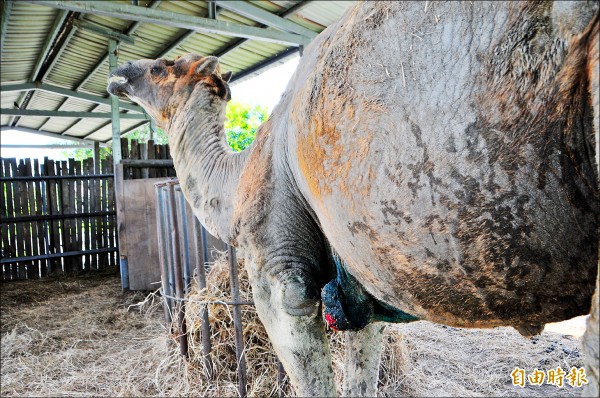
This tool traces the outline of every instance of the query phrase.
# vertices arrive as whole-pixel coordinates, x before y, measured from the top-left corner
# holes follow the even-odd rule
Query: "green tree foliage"
[[[150,139],[151,135],[150,128],[149,124],[145,124],[129,133],[125,136],[130,140],[136,140],[140,142],[146,142]],[[159,145],[163,145],[168,143],[168,139],[167,135],[160,127],[156,127],[155,134],[153,138],[155,144]]]
[[[225,130],[228,144],[236,152],[242,151],[252,143],[255,137],[257,128],[268,118],[268,112],[267,107],[258,105],[253,105],[236,102],[230,102],[227,107],[226,114]],[[142,143],[148,141],[151,137],[149,124],[145,124],[129,133],[125,136],[130,140],[137,140]],[[74,158],[77,160],[81,160],[93,157],[93,153],[92,149],[76,149],[63,151],[64,158]],[[154,137],[154,144],[168,144],[167,134],[161,129],[157,127]],[[112,153],[112,148],[103,148],[99,148],[102,160]]]
[[[62,150],[61,155],[66,159],[73,158],[77,161],[81,161],[93,157],[93,149],[89,148],[82,148],[78,149]],[[112,155],[112,147],[100,147],[99,150],[101,159],[106,159],[107,157]]]
[[[255,137],[257,128],[268,118],[268,112],[266,106],[244,104],[237,102],[230,102],[227,107],[226,114],[227,120],[225,124],[225,130],[229,146],[235,151],[241,151],[249,146],[253,141]]]

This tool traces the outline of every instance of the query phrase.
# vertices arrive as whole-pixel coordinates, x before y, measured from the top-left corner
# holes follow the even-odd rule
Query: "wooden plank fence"
[[[36,159],[28,159],[0,158],[0,255],[1,281],[40,278],[56,272],[77,273],[119,265],[117,228],[115,204],[113,164],[110,157],[100,162],[100,174],[94,174],[93,159],[57,161],[46,158],[41,163]],[[143,144],[123,137],[121,141],[123,160],[171,160],[168,145],[154,145],[153,140]],[[124,167],[124,179],[134,179],[176,176],[175,169],[171,167]]]
[[[121,138],[121,148],[123,160],[172,160],[168,145],[164,145],[154,144],[154,141],[150,140],[146,143],[140,143],[136,140],[129,140],[126,138]],[[124,179],[128,180],[133,179],[171,177],[176,177],[175,169],[172,167],[153,167],[149,168],[129,167],[124,167]]]
[[[70,159],[66,161],[54,161],[46,158],[41,163],[36,159],[23,159],[18,162],[13,158],[8,159],[0,158],[0,195],[0,229],[1,277],[3,281],[39,278],[56,272],[73,273],[104,268],[118,264],[112,162],[110,158],[101,162],[100,174],[94,174],[93,159],[88,159],[81,162]]]

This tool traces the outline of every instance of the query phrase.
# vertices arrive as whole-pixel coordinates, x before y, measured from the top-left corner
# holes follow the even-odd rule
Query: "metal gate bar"
[[[173,183],[168,183],[168,192],[169,214],[172,228],[171,233],[173,244],[171,248],[172,250],[176,297],[175,309],[177,315],[178,337],[181,356],[188,357],[188,346],[186,325],[185,318],[184,286],[183,267],[181,259],[180,241],[179,226],[176,208],[174,189]]]
[[[173,327],[173,321],[177,322],[175,331],[178,337],[180,352],[186,359],[188,355],[188,335],[185,323],[185,296],[194,280],[192,276],[192,269],[196,270],[196,282],[200,291],[207,287],[206,272],[209,258],[208,233],[194,216],[191,231],[188,224],[188,215],[191,211],[184,197],[177,179],[155,183],[155,189],[158,244],[161,278],[161,289],[167,328]],[[233,306],[233,321],[236,351],[238,390],[241,397],[247,397],[247,374],[244,345],[241,305],[253,305],[252,302],[241,301],[239,289],[238,268],[235,249],[227,244],[230,273],[232,302],[220,303]],[[208,379],[212,379],[215,373],[211,355],[210,329],[208,308],[205,304],[200,315],[203,359]],[[281,393],[285,374],[283,367],[279,364],[278,368],[277,383]]]
[[[208,248],[206,232],[198,220],[194,216],[194,226],[193,230],[194,234],[195,250],[196,272],[198,280],[197,280],[199,291],[201,291],[207,287],[206,273],[205,266],[208,262]],[[203,357],[205,368],[207,375],[207,379],[212,380],[214,376],[212,361],[210,355],[212,347],[210,338],[211,334],[207,307],[205,306],[201,312],[201,336],[203,353]]]

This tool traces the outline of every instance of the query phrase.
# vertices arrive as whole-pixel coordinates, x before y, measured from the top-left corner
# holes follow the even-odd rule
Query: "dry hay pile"
[[[150,302],[140,311],[140,306],[130,307],[146,297],[143,293],[122,293],[118,275],[95,275],[84,278],[65,278],[1,283],[1,344],[0,391],[2,396],[125,396],[180,395],[186,381],[181,376],[184,368],[176,355],[171,355],[173,348],[163,326],[159,304],[152,306]]]
[[[410,324],[388,326],[380,373],[379,394],[383,396],[543,396],[580,396],[581,390],[567,386],[560,389],[552,385],[517,387],[512,385],[510,374],[517,366],[530,373],[533,369],[548,370],[561,366],[565,370],[583,365],[579,351],[580,341],[575,337],[546,332],[531,339],[524,338],[512,328],[498,328],[490,330],[452,328],[423,321]],[[223,257],[213,265],[208,275],[208,288],[200,292],[195,289],[187,296],[192,302],[186,303],[186,318],[190,340],[190,363],[195,366],[200,382],[211,395],[237,395],[236,363],[232,307],[220,304],[208,304],[209,320],[211,327],[212,355],[216,376],[213,382],[207,379],[203,370],[200,315],[206,306],[197,302],[231,302],[229,274],[227,260]],[[277,358],[253,307],[242,306],[246,360],[248,372],[248,391],[250,396],[271,396],[279,394],[277,386]],[[344,346],[344,334],[328,331],[336,376],[340,381],[343,376]],[[242,302],[253,300],[245,269],[240,265],[240,294]],[[283,389],[286,395],[291,395],[290,387],[286,382]]]
[[[190,360],[186,362],[179,354],[174,334],[168,334],[163,325],[163,313],[155,294],[145,297],[140,293],[121,293],[119,278],[112,276],[97,276],[89,278],[3,283],[1,287],[1,396],[8,396],[238,396],[231,306],[209,304],[215,378],[208,380],[202,362],[199,315],[202,305],[192,302],[187,303],[188,328],[193,337],[190,342]],[[564,369],[582,366],[578,338],[547,332],[529,341],[511,329],[477,330],[456,329],[418,321],[413,324],[388,327],[380,374],[380,394],[386,396],[502,396],[578,396],[581,390],[567,386],[561,389],[551,386],[518,388],[511,385],[509,373],[517,366],[530,371],[534,368],[548,370],[560,366]],[[250,395],[277,395],[277,363],[269,342],[252,306],[243,306],[245,349],[248,372],[248,390]],[[188,297],[193,300],[230,301],[228,268],[225,260],[219,260],[208,275],[210,287],[202,292],[192,292]],[[343,334],[331,334],[336,374],[340,379],[343,360]],[[246,274],[240,269],[241,300],[252,300]],[[286,383],[286,394],[291,393]]]

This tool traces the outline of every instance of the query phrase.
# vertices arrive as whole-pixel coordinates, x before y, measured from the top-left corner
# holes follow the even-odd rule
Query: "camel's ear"
[[[212,74],[216,70],[218,66],[218,58],[213,56],[208,56],[201,60],[195,69],[195,73],[207,76]]]
[[[232,76],[232,71],[229,71],[222,74],[221,77],[225,82],[229,82]]]

